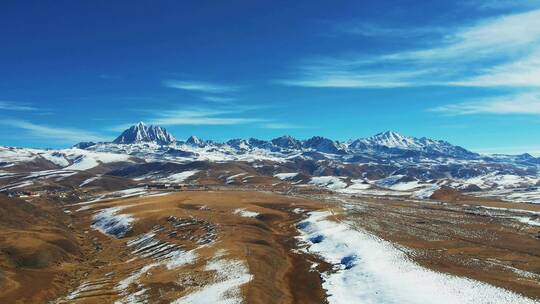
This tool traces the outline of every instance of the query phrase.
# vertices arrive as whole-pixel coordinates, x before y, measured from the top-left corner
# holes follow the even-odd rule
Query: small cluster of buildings
[[[148,190],[172,190],[176,191],[189,190],[193,191],[194,190],[204,190],[208,187],[204,186],[195,184],[190,184],[170,183],[145,183],[141,184],[138,184],[138,187],[143,187]]]
[[[31,198],[45,196],[45,195],[50,196],[52,195],[61,198],[65,198],[68,196],[68,192],[55,190],[55,191],[46,190],[34,191],[10,190],[2,190],[4,191],[0,191],[0,194],[2,194],[12,198]]]

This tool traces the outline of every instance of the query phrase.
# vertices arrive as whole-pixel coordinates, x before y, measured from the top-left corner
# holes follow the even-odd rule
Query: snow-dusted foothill
[[[490,304],[494,303],[507,304],[529,304],[538,303],[533,300],[519,295],[513,292],[471,279],[453,276],[424,268],[415,263],[390,243],[361,230],[352,227],[352,224],[331,220],[329,211],[310,212],[308,218],[297,225],[301,234],[300,239],[305,245],[306,251],[320,256],[329,263],[334,265],[334,270],[322,274],[323,280],[323,288],[327,291],[329,303],[420,303],[461,304],[465,303],[476,304]]]

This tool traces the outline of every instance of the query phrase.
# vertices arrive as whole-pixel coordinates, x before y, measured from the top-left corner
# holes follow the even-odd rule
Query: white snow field
[[[87,170],[95,167],[102,163],[126,162],[130,161],[130,155],[112,153],[98,152],[93,152],[85,150],[74,148],[70,149],[63,150],[67,158],[73,160],[73,164],[65,168],[69,170]]]
[[[163,178],[158,181],[165,182],[170,182],[181,183],[183,182],[192,176],[198,173],[200,171],[198,170],[193,170],[189,171],[185,171],[178,173],[173,174]]]
[[[297,225],[301,233],[300,239],[307,245],[304,250],[319,255],[325,260],[335,266],[335,272],[321,274],[324,280],[323,287],[327,290],[329,303],[382,304],[411,304],[415,303],[462,304],[466,303],[477,304],[518,304],[523,303],[530,304],[538,302],[507,290],[474,280],[450,275],[423,268],[411,260],[401,251],[397,249],[390,243],[380,239],[364,231],[353,229],[350,223],[333,221],[327,218],[332,214],[328,212],[310,212],[308,218]]]

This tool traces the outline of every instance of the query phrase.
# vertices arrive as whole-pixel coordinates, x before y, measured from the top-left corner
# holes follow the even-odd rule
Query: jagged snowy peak
[[[343,148],[339,142],[331,140],[330,139],[318,136],[315,136],[303,142],[303,147],[306,148],[315,150],[319,152],[325,153],[338,154],[344,154],[345,152]]]
[[[227,140],[226,144],[231,147],[235,149],[242,150],[248,150],[251,148],[249,144],[248,140],[242,139],[232,139],[228,141]]]
[[[162,145],[168,145],[176,142],[176,139],[162,127],[152,125],[148,126],[141,122],[126,130],[118,137],[112,143],[119,144],[130,144],[147,142],[156,143]]]
[[[248,144],[252,147],[260,149],[264,149],[271,150],[273,149],[273,146],[271,142],[254,138],[250,138],[249,140],[248,138]]]
[[[197,147],[202,147],[206,145],[206,142],[203,140],[202,140],[196,136],[192,135],[187,139],[186,144]]]
[[[271,143],[276,146],[280,148],[294,150],[300,150],[302,147],[302,142],[298,140],[291,136],[282,136],[271,140]]]
[[[235,149],[241,150],[243,151],[247,151],[255,149],[262,149],[270,151],[272,151],[274,147],[271,142],[263,140],[261,140],[253,138],[248,138],[250,139],[233,139],[226,142],[227,145]]]
[[[364,139],[358,140],[367,145],[376,145],[383,146],[391,148],[412,149],[419,149],[423,147],[423,145],[416,138],[403,136],[395,132],[391,131],[387,131]]]

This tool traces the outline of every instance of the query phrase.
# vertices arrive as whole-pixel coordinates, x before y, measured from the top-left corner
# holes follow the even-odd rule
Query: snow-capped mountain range
[[[111,143],[99,143],[81,142],[75,146],[86,149],[96,149],[103,150],[108,148],[116,150],[114,145],[153,144],[158,146],[179,147],[185,146],[202,147],[212,146],[218,149],[227,148],[244,152],[257,149],[272,152],[304,152],[308,151],[328,154],[347,155],[382,153],[386,155],[400,155],[407,154],[411,156],[411,152],[415,152],[419,155],[423,154],[435,157],[441,156],[470,159],[477,159],[480,155],[444,141],[425,138],[417,138],[404,136],[395,132],[389,131],[366,138],[341,142],[318,136],[313,137],[306,140],[299,140],[290,136],[283,136],[268,141],[253,138],[247,139],[233,139],[223,143],[219,143],[203,140],[195,136],[191,136],[185,141],[179,141],[164,128],[152,125],[146,125],[141,122],[126,130]]]
[[[36,176],[64,176],[70,172],[83,171],[140,179],[153,176],[161,176],[167,173],[180,174],[184,168],[197,171],[205,171],[201,167],[225,164],[237,165],[253,174],[281,179],[285,176],[287,181],[320,185],[333,189],[364,189],[366,184],[395,190],[408,188],[446,185],[466,191],[489,189],[511,193],[516,187],[528,193],[535,192],[540,184],[540,159],[527,154],[517,155],[481,155],[444,141],[404,136],[390,131],[363,138],[343,142],[317,136],[304,140],[300,140],[290,136],[283,136],[270,140],[250,139],[233,139],[223,143],[203,140],[193,135],[184,141],[178,140],[163,127],[139,123],[126,130],[112,142],[82,142],[69,149],[51,150],[0,147],[0,187],[4,179],[9,184],[4,189],[28,185],[26,179],[8,178],[23,172]]]
[[[90,152],[119,154],[159,161],[188,161],[193,160],[228,161],[255,161],[260,160],[289,161],[297,159],[321,161],[336,161],[344,165],[354,164],[361,165],[400,165],[400,170],[423,164],[429,164],[426,169],[439,165],[491,163],[500,166],[511,165],[517,168],[536,168],[540,163],[540,159],[527,154],[517,155],[482,155],[451,144],[445,141],[405,136],[391,131],[380,133],[370,137],[343,142],[317,136],[302,141],[287,135],[270,140],[250,139],[233,139],[223,143],[204,140],[192,135],[185,141],[178,140],[164,128],[140,122],[126,130],[112,142],[80,142],[73,147]],[[66,154],[64,150],[55,151],[56,155]],[[454,172],[451,175],[464,173]]]
[[[180,156],[197,155],[204,156],[212,153],[225,155],[223,160],[243,159],[247,156],[255,154],[259,157],[288,157],[299,155],[316,159],[338,159],[352,163],[359,162],[364,162],[369,159],[387,162],[402,159],[424,161],[428,159],[434,160],[441,159],[461,161],[482,160],[498,163],[516,163],[524,165],[535,165],[540,164],[540,159],[527,154],[517,155],[482,155],[441,140],[435,140],[423,137],[419,138],[404,136],[392,131],[383,132],[370,137],[342,142],[318,136],[304,140],[300,140],[290,136],[284,136],[268,140],[262,140],[253,138],[245,139],[233,139],[223,143],[203,140],[195,136],[191,136],[185,141],[178,140],[164,128],[152,125],[146,125],[142,122],[129,128],[113,141],[100,143],[82,142],[74,146],[79,148],[91,151],[109,152],[136,155],[162,153]]]

